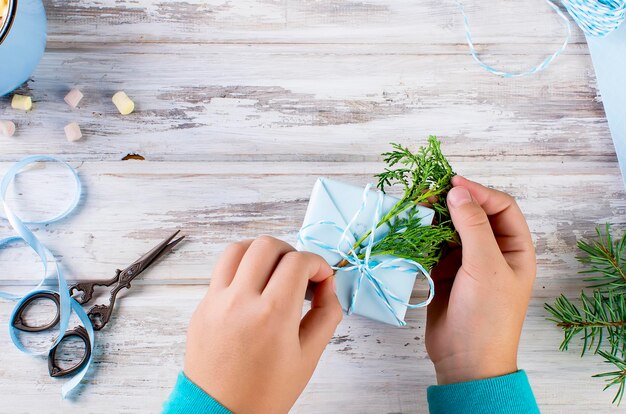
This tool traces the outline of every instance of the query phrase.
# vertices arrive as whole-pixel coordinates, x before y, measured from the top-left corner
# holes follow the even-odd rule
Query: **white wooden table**
[[[15,120],[19,135],[0,144],[1,169],[27,154],[55,154],[77,167],[86,189],[80,208],[69,219],[37,230],[37,234],[58,256],[69,277],[110,277],[115,268],[131,262],[172,230],[180,227],[189,239],[172,255],[141,277],[117,307],[110,325],[98,335],[93,368],[73,402],[60,400],[60,381],[49,378],[45,359],[26,356],[12,347],[6,329],[0,329],[0,413],[122,413],[159,411],[182,365],[187,320],[208,285],[211,268],[224,245],[266,232],[294,243],[314,180],[323,175],[363,185],[383,167],[379,155],[394,140],[417,148],[429,134],[438,134],[458,173],[515,194],[527,216],[537,244],[539,273],[520,348],[520,366],[528,371],[539,403],[546,413],[609,412],[612,393],[601,393],[602,382],[590,376],[606,368],[599,360],[557,351],[562,334],[546,320],[543,304],[563,292],[574,298],[583,285],[575,258],[577,237],[592,236],[596,224],[608,221],[624,226],[626,218],[625,194],[587,47],[577,27],[568,50],[543,73],[519,79],[503,79],[484,72],[469,58],[460,16],[453,1],[351,0],[198,0],[158,2],[147,0],[46,0],[50,33],[47,53],[32,80],[20,90],[35,100],[33,112],[18,113],[10,109],[8,98],[0,99],[0,117]],[[345,318],[309,386],[292,412],[296,413],[410,413],[426,411],[425,388],[434,382],[434,372],[424,348],[424,310],[408,312],[408,328],[399,329],[355,317]],[[543,0],[491,2],[466,2],[476,41],[488,62],[515,70],[538,62],[560,44],[564,29]],[[50,165],[24,175],[17,184],[15,206],[28,217],[39,217],[67,200],[69,180]],[[0,282],[2,290],[25,291],[39,276],[39,265],[32,251],[16,246],[0,253]],[[115,90],[125,90],[137,103],[137,113],[122,118],[109,101]],[[61,99],[75,85],[87,95],[79,110],[71,110]],[[68,144],[63,135],[64,124],[79,121],[86,139]],[[4,327],[13,304],[0,301],[0,321]],[[122,160],[127,154],[140,154],[145,160]],[[5,222],[0,235],[12,234]]]

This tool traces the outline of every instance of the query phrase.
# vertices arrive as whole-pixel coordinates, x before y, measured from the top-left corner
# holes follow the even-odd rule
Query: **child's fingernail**
[[[472,201],[471,195],[467,189],[463,187],[454,187],[448,192],[447,200],[450,205],[454,207],[459,207],[467,203]]]
[[[331,276],[331,282],[333,290],[335,293],[336,295],[337,291],[336,284],[336,280],[335,276]]]

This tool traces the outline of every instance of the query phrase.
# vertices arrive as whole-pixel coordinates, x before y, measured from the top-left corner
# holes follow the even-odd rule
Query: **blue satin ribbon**
[[[594,36],[604,37],[619,27],[626,17],[626,0],[560,0],[579,27],[587,34]],[[497,69],[483,62],[480,58],[475,48],[470,28],[468,17],[460,0],[455,0],[462,14],[466,38],[472,58],[477,62],[480,67],[493,74],[507,78],[520,77],[536,73],[544,69],[562,53],[566,48],[571,36],[571,26],[569,20],[556,4],[549,0],[544,0],[556,13],[562,21],[566,29],[566,36],[561,46],[553,53],[545,58],[540,64],[519,72],[509,72]]]
[[[310,243],[330,252],[338,255],[350,264],[343,267],[331,266],[336,272],[350,272],[358,269],[358,278],[353,286],[347,311],[348,316],[353,312],[361,285],[364,279],[371,284],[378,297],[385,306],[393,315],[401,327],[407,323],[399,316],[392,306],[392,302],[396,302],[407,308],[419,308],[427,306],[433,299],[435,290],[433,281],[428,271],[420,264],[412,260],[401,258],[397,258],[379,261],[372,259],[371,254],[372,249],[375,244],[375,233],[380,219],[383,202],[383,193],[379,191],[375,212],[372,218],[368,240],[364,252],[363,259],[359,258],[359,253],[353,249],[353,245],[356,241],[351,230],[358,218],[366,208],[367,202],[367,196],[372,186],[368,184],[364,190],[361,205],[344,229],[336,223],[331,221],[321,221],[304,226],[298,234],[299,241],[304,245]],[[382,281],[376,277],[375,272],[379,269],[388,269],[400,272],[414,273],[420,272],[429,285],[429,294],[426,300],[416,304],[406,302],[390,291]],[[336,246],[332,246],[312,236],[307,235],[308,230],[320,226],[325,226],[341,235]]]
[[[72,311],[76,314],[86,329],[90,339],[92,355],[94,346],[94,332],[90,319],[79,303],[70,296],[68,285],[60,266],[53,253],[41,243],[27,225],[47,225],[61,220],[71,214],[80,201],[82,186],[77,173],[69,164],[54,157],[42,155],[33,155],[20,160],[7,171],[0,184],[0,200],[7,220],[18,235],[0,239],[0,248],[16,242],[22,242],[28,245],[40,258],[43,269],[42,279],[30,292],[22,296],[0,291],[0,298],[18,301],[11,315],[9,322],[9,334],[15,346],[22,352],[33,355],[47,355],[49,350],[37,352],[31,351],[22,344],[17,335],[17,330],[11,325],[21,304],[37,293],[58,293],[60,298],[59,313],[60,311],[59,334],[50,349],[59,343],[67,329]],[[59,214],[51,218],[37,221],[26,221],[17,216],[7,203],[6,194],[9,187],[21,170],[30,164],[43,161],[59,163],[70,171],[75,183],[74,196],[67,208]],[[91,363],[90,357],[84,367],[62,386],[62,395],[64,399],[77,386],[84,377]],[[56,278],[58,290],[54,291],[42,288],[48,277],[50,261],[53,265],[52,277]]]

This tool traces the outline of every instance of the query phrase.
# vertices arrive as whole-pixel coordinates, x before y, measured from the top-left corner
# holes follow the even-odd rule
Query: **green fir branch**
[[[553,305],[545,304],[545,308],[552,316],[547,318],[563,330],[564,338],[560,346],[560,351],[566,351],[574,338],[580,338],[582,342],[582,356],[588,351],[603,358],[605,362],[615,366],[616,370],[595,375],[594,377],[606,378],[607,383],[604,389],[618,387],[612,403],[620,404],[626,389],[626,294],[625,260],[626,232],[616,241],[612,238],[610,224],[605,224],[603,232],[601,227],[596,228],[597,240],[591,242],[579,241],[578,246],[583,253],[578,259],[587,268],[580,273],[594,275],[583,280],[593,283],[590,287],[595,289],[590,297],[582,291],[580,297],[580,305],[575,304],[563,295],[557,298]]]
[[[606,390],[611,387],[617,386],[618,389],[612,401],[614,403],[620,404],[626,388],[626,362],[623,356],[621,357],[600,350],[596,353],[604,358],[606,363],[613,364],[617,369],[617,370],[594,375],[593,377],[601,378],[605,378],[607,383],[603,390]]]
[[[582,355],[594,348],[594,353],[599,353],[604,339],[608,341],[611,355],[624,354],[626,339],[626,303],[623,295],[611,293],[607,295],[596,289],[591,297],[582,292],[580,298],[580,308],[574,304],[563,295],[556,299],[553,305],[545,305],[546,310],[553,316],[548,318],[564,331],[564,338],[559,349],[566,352],[572,340],[580,334],[583,342]]]
[[[610,231],[610,226],[607,222],[603,236],[600,226],[596,229],[598,240],[590,242],[582,241],[578,241],[578,247],[582,250],[584,254],[578,257],[578,260],[589,268],[580,273],[595,275],[584,279],[587,282],[594,283],[589,287],[610,290],[618,289],[623,291],[626,290],[626,260],[624,259],[626,246],[626,231],[619,240],[614,241]]]

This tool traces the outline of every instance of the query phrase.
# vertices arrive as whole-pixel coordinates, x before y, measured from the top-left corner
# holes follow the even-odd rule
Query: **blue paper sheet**
[[[626,23],[623,23],[619,28],[606,37],[602,38],[587,36],[587,40],[591,54],[601,95],[624,181],[626,184]]]

